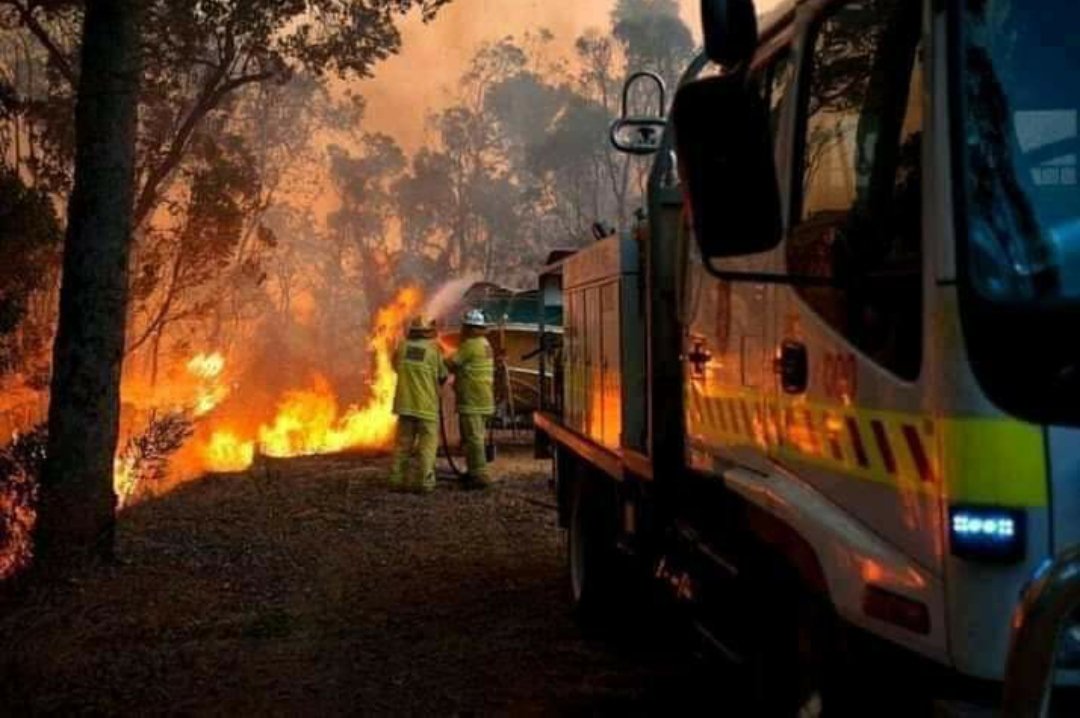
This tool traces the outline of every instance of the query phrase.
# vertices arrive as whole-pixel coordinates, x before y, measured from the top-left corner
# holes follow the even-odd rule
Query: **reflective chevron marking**
[[[886,470],[890,474],[897,474],[897,466],[894,454],[883,424],[880,420],[871,420],[871,427]]]
[[[731,449],[747,448],[774,456],[780,461],[810,464],[847,476],[882,483],[903,490],[944,497],[952,503],[963,502],[1002,506],[1045,506],[1048,500],[1043,429],[1006,417],[937,417],[881,411],[836,404],[818,404],[782,396],[767,402],[763,394],[708,394],[699,384],[687,387],[687,428],[692,446],[716,457],[730,458]]]
[[[698,392],[691,392],[689,398],[688,427],[691,437],[698,445],[725,448],[752,446],[764,451],[771,444],[776,453],[787,458],[805,460],[864,478],[891,483],[902,481],[923,485],[923,490],[937,491],[936,451],[915,427],[924,425],[921,417],[889,416],[831,405],[819,406],[800,401],[782,400],[782,404],[768,403],[754,396],[723,396],[707,397]]]

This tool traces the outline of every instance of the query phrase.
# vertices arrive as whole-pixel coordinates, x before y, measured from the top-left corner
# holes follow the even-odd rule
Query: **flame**
[[[218,378],[223,372],[225,365],[225,358],[219,353],[216,352],[211,354],[200,353],[192,358],[187,364],[187,369],[190,374],[195,377],[208,380],[213,380]]]
[[[203,455],[207,468],[214,471],[234,471],[244,469],[252,463],[256,451],[274,458],[337,452],[348,450],[386,450],[392,445],[397,421],[392,410],[397,378],[393,368],[392,355],[394,339],[399,336],[409,316],[420,308],[422,293],[418,288],[410,287],[401,291],[390,304],[377,312],[374,332],[369,345],[375,356],[370,396],[365,406],[351,406],[343,412],[329,382],[322,376],[315,376],[309,388],[288,392],[282,399],[272,420],[260,426],[253,438],[239,437],[231,430],[214,431],[204,448]]]
[[[233,425],[216,427],[214,411],[232,394],[232,386],[225,381],[227,361],[219,351],[194,354],[184,365],[188,377],[156,388],[158,397],[167,396],[167,405],[191,418],[203,427],[205,439],[191,443],[195,465],[187,464],[188,470],[230,472],[248,469],[259,453],[279,457],[356,450],[382,451],[391,448],[397,425],[392,409],[397,380],[392,358],[395,341],[401,334],[408,317],[421,309],[422,291],[412,286],[399,292],[392,302],[378,311],[369,345],[374,357],[369,400],[362,406],[351,406],[343,412],[328,380],[315,375],[310,388],[288,392],[278,404],[274,418],[247,433]],[[136,499],[148,472],[161,466],[143,458],[141,444],[118,449],[113,466],[113,485],[121,509]],[[152,393],[136,382],[124,386],[125,395],[142,399]],[[9,551],[0,545],[0,576],[13,568],[7,564]],[[0,494],[0,511],[9,514],[22,508],[6,506],[8,498]],[[29,510],[27,521],[32,521],[33,512]]]
[[[227,429],[214,432],[204,450],[204,456],[208,467],[216,471],[222,472],[239,471],[246,469],[253,462],[255,445],[253,441],[244,441]]]
[[[121,452],[115,456],[114,461],[113,483],[118,502],[118,508],[122,508],[128,501],[136,489],[139,478],[135,469],[135,456]]]
[[[209,354],[201,353],[193,357],[186,365],[188,373],[193,377],[200,380],[201,384],[192,411],[193,415],[197,417],[203,416],[211,411],[227,398],[230,392],[229,387],[220,381],[225,367],[225,359],[222,354],[216,352]]]

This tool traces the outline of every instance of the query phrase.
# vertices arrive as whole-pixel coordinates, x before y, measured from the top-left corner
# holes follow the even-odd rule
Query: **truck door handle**
[[[809,371],[808,351],[804,343],[785,339],[781,346],[779,356],[774,366],[779,377],[783,392],[790,394],[802,394],[808,389]]]
[[[704,377],[707,364],[711,361],[713,355],[708,350],[704,340],[696,339],[693,343],[691,350],[687,355],[687,359],[692,367],[694,376],[700,378]]]

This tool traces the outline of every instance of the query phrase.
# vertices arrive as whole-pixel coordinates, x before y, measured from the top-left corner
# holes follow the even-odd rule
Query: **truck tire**
[[[763,600],[757,619],[761,640],[753,652],[751,664],[753,672],[754,700],[763,714],[804,718],[816,718],[848,714],[847,708],[838,702],[841,696],[837,691],[837,646],[836,623],[829,606],[820,598],[789,584],[778,582],[766,588],[774,596],[773,600]]]
[[[608,501],[601,490],[584,480],[578,480],[572,490],[567,536],[567,561],[569,572],[570,595],[576,618],[584,629],[602,631],[610,626],[618,592],[620,569],[620,559],[615,548],[614,508],[606,505]]]
[[[818,599],[800,593],[796,596],[795,617],[794,615],[795,631],[796,678],[793,693],[797,718],[814,718],[837,714],[839,706],[835,705],[832,688],[829,682],[833,676],[834,661],[832,647],[835,641],[828,609]]]

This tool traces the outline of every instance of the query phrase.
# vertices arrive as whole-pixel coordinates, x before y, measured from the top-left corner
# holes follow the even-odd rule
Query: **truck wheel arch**
[[[771,549],[777,559],[787,566],[799,579],[806,589],[831,603],[825,574],[817,555],[810,543],[791,527],[755,505],[747,504],[745,517],[746,527],[755,537]]]

